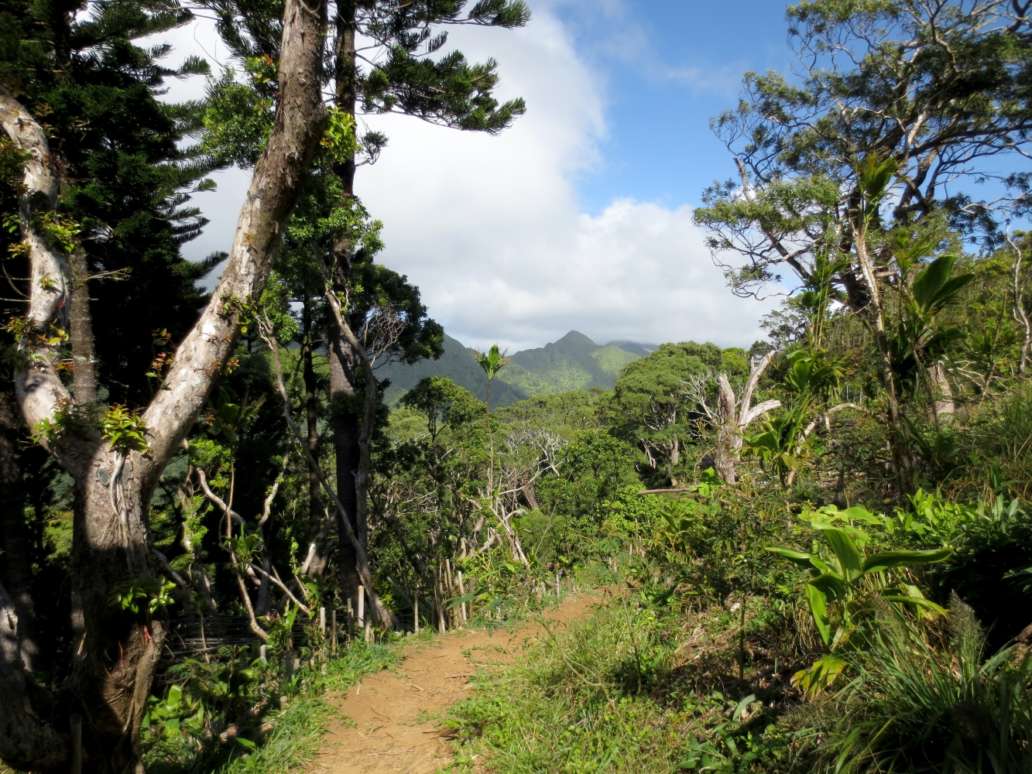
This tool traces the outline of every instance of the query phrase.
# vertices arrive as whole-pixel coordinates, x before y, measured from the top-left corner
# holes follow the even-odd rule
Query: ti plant
[[[484,372],[487,378],[486,393],[486,403],[490,412],[490,388],[499,371],[508,363],[508,359],[500,349],[496,343],[485,353],[477,353],[476,357],[479,365]]]
[[[918,270],[911,281],[899,283],[902,300],[899,318],[889,338],[894,368],[902,379],[919,379],[923,368],[936,362],[944,355],[952,342],[962,337],[961,329],[939,324],[937,318],[942,311],[955,301],[958,293],[975,278],[972,273],[957,272],[957,257],[944,254]],[[916,263],[900,253],[897,258],[904,279],[913,273]]]
[[[876,600],[934,615],[942,614],[943,609],[925,597],[917,586],[893,575],[892,571],[940,561],[949,555],[951,549],[867,551],[872,535],[863,528],[883,528],[887,520],[859,506],[841,510],[834,506],[826,506],[802,516],[816,533],[810,552],[783,547],[767,547],[770,551],[807,569],[811,575],[804,588],[804,594],[820,637],[828,652],[809,667],[795,674],[792,681],[811,696],[830,686],[847,664],[841,654],[850,639],[874,610]]]

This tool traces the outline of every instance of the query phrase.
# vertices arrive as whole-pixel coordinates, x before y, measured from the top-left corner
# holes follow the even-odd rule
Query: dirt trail
[[[426,643],[411,646],[398,668],[369,676],[336,702],[340,718],[327,734],[320,752],[309,769],[310,774],[357,772],[364,774],[431,774],[451,762],[450,749],[442,729],[435,720],[442,712],[468,695],[470,687],[469,680],[481,665],[510,663],[532,642],[546,631],[539,618],[507,631],[462,630],[449,633]],[[556,608],[545,612],[542,618],[550,624],[562,625],[586,616],[601,599],[599,595],[582,594],[568,598]]]

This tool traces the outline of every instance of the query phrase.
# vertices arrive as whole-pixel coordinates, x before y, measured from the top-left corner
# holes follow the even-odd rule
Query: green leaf
[[[808,698],[812,698],[831,685],[845,668],[846,662],[841,658],[832,654],[826,654],[805,669],[796,672],[791,679],[792,684],[802,689]]]
[[[936,259],[919,272],[912,285],[912,293],[916,302],[924,309],[928,309],[941,289],[949,278],[956,260],[956,256],[944,255]]]
[[[830,644],[831,638],[830,622],[828,617],[827,608],[827,596],[823,591],[811,583],[806,585],[806,594],[814,620],[816,626],[825,645]]]
[[[820,590],[828,596],[834,599],[840,599],[849,596],[850,586],[843,577],[833,572],[829,572],[812,579],[809,584]]]
[[[174,683],[169,689],[168,694],[166,698],[165,703],[170,710],[178,710],[182,702],[182,687]]]
[[[819,530],[828,542],[837,558],[843,574],[847,580],[851,580],[863,573],[863,557],[850,536],[845,530],[835,527],[821,527]]]
[[[874,572],[881,572],[894,567],[933,563],[941,561],[948,557],[953,552],[949,547],[929,550],[896,550],[876,553],[867,558],[863,565],[863,573]]]
[[[964,287],[973,279],[974,275],[970,273],[952,277],[957,260],[956,256],[946,255],[936,259],[922,270],[915,279],[912,286],[912,293],[916,302],[926,314],[944,306]]]
[[[807,566],[811,564],[811,554],[806,552],[799,551],[785,547],[767,546],[766,550],[801,566]]]
[[[755,694],[749,694],[738,702],[732,716],[735,721],[740,721],[743,715],[750,705],[757,700]]]

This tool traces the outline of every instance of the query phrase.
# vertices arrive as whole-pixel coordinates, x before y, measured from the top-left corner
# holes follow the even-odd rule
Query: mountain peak
[[[592,339],[579,331],[571,330],[553,344],[567,346],[571,345],[578,346],[588,346],[593,348],[598,346]]]

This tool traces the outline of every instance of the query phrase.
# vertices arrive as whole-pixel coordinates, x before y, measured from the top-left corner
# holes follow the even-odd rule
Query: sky
[[[651,343],[690,340],[745,347],[763,335],[758,322],[778,301],[735,298],[691,217],[707,184],[733,175],[733,160],[709,129],[709,119],[737,104],[742,75],[749,70],[790,69],[792,62],[781,0],[690,3],[679,0],[529,0],[533,18],[525,28],[513,31],[460,26],[451,32],[448,43],[472,60],[497,59],[500,98],[525,97],[528,112],[500,135],[487,136],[430,126],[410,116],[365,116],[363,126],[385,132],[390,141],[377,164],[359,169],[355,189],[374,217],[383,221],[386,247],[379,260],[417,284],[430,315],[465,345],[484,348],[494,342],[511,351],[545,344],[576,328],[601,343],[620,339]],[[230,169],[217,175],[218,190],[195,197],[210,222],[203,235],[184,248],[190,258],[228,249],[249,172]],[[227,63],[226,51],[209,22],[199,20],[173,33],[174,59],[199,52],[217,65]],[[204,86],[197,78],[173,84],[169,98],[197,96]]]

